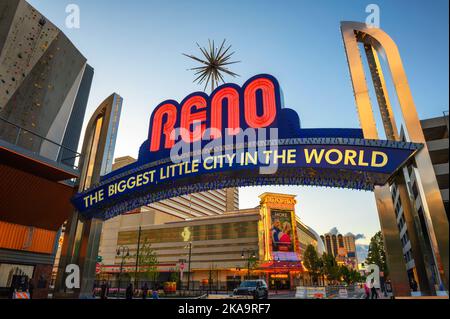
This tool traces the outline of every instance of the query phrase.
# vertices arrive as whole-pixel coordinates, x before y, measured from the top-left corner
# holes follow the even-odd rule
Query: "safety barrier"
[[[13,299],[14,298],[15,299],[30,299],[30,294],[27,292],[16,292],[15,291]]]

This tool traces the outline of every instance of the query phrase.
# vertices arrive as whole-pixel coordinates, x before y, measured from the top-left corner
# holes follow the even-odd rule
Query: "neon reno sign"
[[[158,105],[151,116],[148,140],[142,144],[137,162],[104,176],[99,185],[75,196],[72,201],[76,208],[86,216],[107,219],[141,206],[157,201],[186,194],[220,188],[278,184],[323,186],[370,190],[376,185],[384,185],[390,177],[421,145],[409,143],[364,139],[360,129],[301,129],[298,114],[291,109],[283,107],[278,81],[270,75],[259,75],[250,79],[241,87],[235,84],[226,84],[216,89],[210,96],[201,92],[191,94],[180,103],[169,100]],[[276,168],[261,174],[261,168]]]
[[[256,129],[276,126],[277,115],[281,107],[279,84],[271,75],[260,75],[249,80],[242,88],[234,84],[227,84],[214,91],[210,97],[202,92],[192,94],[185,98],[181,104],[171,100],[166,101],[157,106],[151,117],[150,134],[150,152],[157,152],[163,149],[171,149],[175,143],[172,134],[176,128],[180,128],[180,135],[184,142],[190,143],[198,141],[204,136],[206,129],[210,127],[210,137],[213,139],[222,137],[226,126],[229,135],[237,135],[240,129],[252,128]],[[198,123],[194,129],[194,123]]]

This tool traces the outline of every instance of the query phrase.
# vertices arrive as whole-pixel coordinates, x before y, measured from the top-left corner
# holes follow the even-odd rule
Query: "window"
[[[219,240],[243,238],[258,238],[257,221],[250,221],[248,222],[240,222],[217,224],[201,225],[188,227],[193,241]],[[143,240],[147,239],[151,243],[153,243],[184,242],[182,234],[185,230],[185,227],[177,227],[173,228],[142,230],[141,239]],[[131,245],[137,243],[138,231],[119,232],[118,245]]]

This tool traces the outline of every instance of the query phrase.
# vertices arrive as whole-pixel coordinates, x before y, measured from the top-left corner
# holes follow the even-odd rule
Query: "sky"
[[[241,85],[251,76],[262,73],[273,74],[279,81],[284,94],[285,106],[297,110],[303,128],[358,128],[359,124],[340,29],[340,21],[348,20],[364,22],[369,14],[366,10],[367,5],[374,3],[380,7],[380,27],[390,35],[398,45],[420,118],[436,117],[448,110],[449,60],[449,5],[447,0],[420,1],[416,0],[382,1],[339,0],[281,1],[246,0],[209,1],[95,0],[27,0],[63,31],[88,60],[95,71],[85,122],[100,103],[114,92],[122,96],[124,100],[115,157],[130,155],[136,158],[139,147],[147,137],[150,115],[155,106],[167,99],[181,100],[192,92],[202,90],[202,86],[193,83],[194,75],[186,69],[196,66],[181,53],[199,54],[196,44],[205,45],[209,39],[219,42],[225,39],[234,46],[236,60],[242,61],[231,69],[241,77],[227,80]],[[245,208],[258,206],[258,195],[264,192],[278,192],[298,195],[297,213],[304,222],[321,234],[336,226],[341,233],[353,232],[367,235],[361,242],[367,242],[380,228],[373,194],[369,192],[305,187],[259,187],[240,189],[240,207]],[[80,28],[68,28],[65,23],[67,15],[66,6],[74,3],[80,8]],[[391,98],[396,109],[396,100]]]

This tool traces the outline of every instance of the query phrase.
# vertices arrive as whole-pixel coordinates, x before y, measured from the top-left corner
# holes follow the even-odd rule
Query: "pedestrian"
[[[149,289],[147,284],[146,282],[142,288],[142,299],[146,299],[147,297],[148,291]]]
[[[9,292],[10,299],[15,299],[15,295],[16,289],[15,281],[13,281],[10,287]]]
[[[418,288],[418,285],[414,278],[412,278],[410,282],[410,287],[413,292],[417,292]]]
[[[364,283],[364,287],[365,295],[366,295],[365,299],[370,299],[370,289],[367,283]]]
[[[378,293],[376,288],[374,284],[372,282],[371,287],[371,299],[378,299]]]
[[[33,296],[34,286],[32,279],[30,279],[28,285],[28,291],[30,299],[32,299]]]
[[[108,291],[108,286],[106,282],[102,282],[104,283],[101,286],[101,291],[100,298],[103,299],[107,299]]]
[[[126,293],[126,299],[129,300],[133,299],[133,286],[131,283],[127,286]]]

